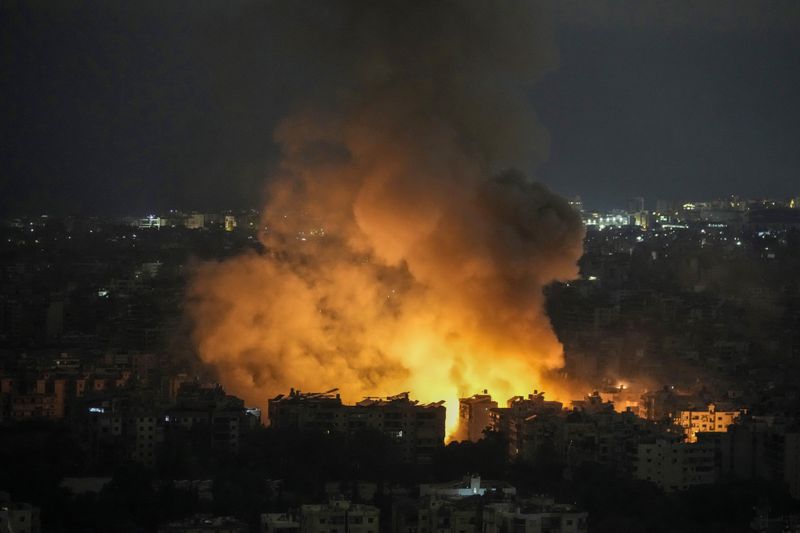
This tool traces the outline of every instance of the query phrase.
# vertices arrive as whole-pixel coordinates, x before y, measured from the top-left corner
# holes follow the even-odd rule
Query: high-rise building
[[[482,394],[476,394],[467,398],[460,398],[459,403],[459,425],[458,436],[463,439],[475,442],[483,438],[483,432],[491,426],[491,410],[499,405],[494,401],[485,389]]]
[[[632,214],[641,212],[645,210],[644,201],[644,197],[633,197],[628,200],[627,211]]]
[[[526,427],[526,421],[535,415],[543,422],[549,418],[561,412],[564,404],[554,401],[548,401],[544,399],[544,393],[534,389],[533,394],[529,394],[527,398],[522,396],[515,396],[508,400],[505,408],[495,408],[491,410],[492,429],[507,436],[509,443],[509,452],[512,457],[525,456],[525,449],[534,448],[538,447],[537,439],[530,431],[530,427]],[[551,432],[544,435],[538,435],[542,439],[549,439],[553,436]],[[538,425],[539,429],[545,425]]]

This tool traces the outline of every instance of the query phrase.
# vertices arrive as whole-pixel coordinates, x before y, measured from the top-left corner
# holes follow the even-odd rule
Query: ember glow
[[[267,251],[199,266],[189,293],[189,309],[196,325],[194,335],[201,358],[217,370],[224,387],[256,404],[293,387],[314,391],[339,387],[345,400],[407,391],[422,401],[446,400],[451,431],[457,418],[457,398],[487,388],[500,399],[542,388],[542,373],[562,365],[562,349],[543,310],[542,288],[550,281],[574,278],[584,232],[579,217],[564,200],[512,168],[532,169],[546,154],[546,138],[527,102],[525,91],[552,62],[553,53],[546,19],[527,3],[463,2],[386,2],[325,4],[331,11],[309,18],[302,5],[292,12],[316,39],[315,54],[328,54],[340,73],[322,92],[318,86],[277,128],[275,138],[284,154],[278,170],[270,176],[261,239]]]

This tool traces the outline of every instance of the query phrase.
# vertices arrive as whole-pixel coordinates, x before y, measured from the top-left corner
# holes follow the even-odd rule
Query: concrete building
[[[568,504],[557,504],[553,498],[545,497],[537,497],[514,503],[510,502],[492,503],[486,506],[483,511],[483,526],[482,533],[583,533],[588,532],[588,513]]]
[[[392,510],[392,532],[399,533],[582,533],[587,530],[587,514],[570,505],[557,504],[552,498],[544,496],[521,500],[516,500],[516,488],[503,483],[502,490],[480,490],[487,484],[476,477],[467,476],[460,482],[420,486],[420,499],[394,502]],[[488,482],[490,487],[495,482]]]
[[[302,393],[293,389],[288,396],[280,395],[268,401],[268,412],[271,427],[282,429],[311,430],[327,432],[337,432],[352,436],[360,430],[370,428],[381,432],[390,437],[395,444],[400,459],[407,463],[426,464],[432,462],[434,452],[444,444],[445,430],[445,408],[442,402],[422,404],[409,399],[408,392],[385,398],[367,398],[353,405],[344,405],[335,390],[324,393]]]
[[[765,480],[780,479],[781,477],[778,473],[780,460],[770,461],[768,455],[768,449],[773,448],[776,442],[784,443],[775,438],[774,429],[768,422],[757,417],[748,417],[729,427],[727,432],[707,432],[698,434],[698,442],[715,447],[716,470],[718,479],[729,479],[750,480],[761,479]],[[784,450],[780,450],[781,458]]]
[[[7,493],[0,493],[0,532],[4,533],[8,532],[19,533],[41,533],[40,512],[38,508],[26,503],[11,502]]]
[[[380,512],[378,508],[370,505],[355,504],[342,500],[334,500],[326,504],[301,505],[299,516],[299,533],[379,533],[380,521]]]
[[[481,533],[481,498],[477,496],[464,498],[446,499],[431,496],[421,498],[417,511],[416,524],[407,523],[396,533],[409,533],[409,530],[414,530],[418,533]]]
[[[192,213],[186,216],[184,224],[187,229],[204,229],[206,224],[206,215],[201,213]]]
[[[713,447],[702,443],[687,443],[670,441],[660,438],[650,443],[638,443],[633,469],[634,477],[641,480],[651,481],[667,492],[686,490],[692,486],[710,484],[715,481],[715,459]]]
[[[177,394],[175,406],[167,410],[164,419],[167,427],[189,430],[195,427],[204,427],[210,434],[212,448],[235,452],[239,450],[239,444],[244,433],[260,424],[260,411],[245,409],[244,401],[237,397],[226,394],[220,386],[207,387],[194,383],[184,383]]]
[[[129,441],[132,445],[130,454],[132,459],[150,468],[154,467],[156,463],[158,445],[163,441],[163,427],[158,421],[157,417],[152,415],[142,414],[131,418],[129,422],[130,433],[131,433]]]
[[[260,529],[261,533],[299,533],[300,524],[296,517],[288,513],[266,513],[260,515]]]
[[[534,389],[534,392],[526,397],[516,396],[508,400],[505,408],[495,408],[490,411],[492,430],[500,432],[507,435],[509,443],[509,453],[511,457],[526,456],[526,450],[535,449],[540,441],[552,437],[552,428],[546,428],[543,422],[560,414],[563,409],[563,404],[555,401],[548,401],[544,399],[544,393]],[[532,421],[533,417],[537,417],[537,427],[527,424]]]
[[[247,523],[232,517],[220,517],[200,514],[192,516],[183,520],[161,525],[158,528],[158,533],[249,533],[250,529]]]
[[[663,389],[649,391],[641,396],[642,415],[649,420],[658,421],[669,418],[672,419],[680,410],[682,405],[686,402],[686,398],[675,392],[673,388],[665,386]]]
[[[476,394],[467,398],[460,398],[459,403],[459,423],[458,436],[463,440],[467,440],[476,442],[484,437],[483,431],[491,426],[491,410],[498,407],[497,402],[493,401],[490,395],[484,389],[483,394]]]
[[[29,394],[20,394],[12,396],[10,400],[10,415],[13,420],[40,419],[52,419],[56,418],[57,411],[55,394],[41,394],[31,393]]]
[[[735,423],[743,411],[734,408],[710,403],[703,409],[687,409],[678,411],[673,419],[674,423],[682,427],[689,442],[696,442],[698,433],[705,432],[726,432],[729,426]]]
[[[461,480],[450,482],[434,484],[420,484],[420,497],[433,496],[440,498],[462,498],[472,496],[483,496],[512,497],[516,496],[516,489],[505,481],[484,480],[478,475],[466,476]]]

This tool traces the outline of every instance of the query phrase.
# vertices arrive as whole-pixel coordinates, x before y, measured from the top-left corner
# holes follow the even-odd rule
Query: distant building
[[[39,508],[26,503],[12,502],[6,493],[0,493],[0,532],[5,533],[41,533],[40,512]]]
[[[463,439],[475,442],[483,438],[485,430],[491,426],[491,409],[498,407],[497,402],[493,401],[485,389],[483,394],[476,394],[467,398],[461,398],[459,401],[459,437]]]
[[[538,448],[541,441],[548,440],[552,441],[553,429],[545,424],[545,420],[550,419],[554,416],[560,414],[563,408],[563,404],[555,401],[548,401],[544,399],[544,392],[535,391],[526,397],[516,396],[508,400],[505,408],[495,408],[491,410],[491,424],[492,430],[505,434],[509,442],[509,456],[526,458]],[[539,417],[537,421],[543,422],[534,428],[531,424],[533,417]]]
[[[131,225],[137,227],[141,229],[158,229],[163,226],[167,225],[166,220],[154,215],[149,215],[142,218],[136,219],[131,221]]]
[[[508,502],[488,504],[483,511],[483,533],[584,533],[588,531],[588,513],[568,504],[557,504],[554,499],[547,497],[538,497],[514,503]]]
[[[337,432],[352,436],[361,429],[370,428],[380,431],[392,439],[403,462],[424,464],[432,461],[434,452],[444,444],[445,430],[445,408],[442,402],[422,404],[409,399],[408,392],[385,398],[366,398],[354,405],[344,405],[335,390],[324,393],[302,393],[293,389],[288,396],[280,395],[268,401],[268,413],[271,426],[275,428]]]
[[[192,213],[186,217],[185,222],[185,227],[188,229],[201,229],[205,228],[206,222],[206,215],[199,213]]]
[[[653,482],[662,489],[668,492],[685,490],[693,486],[710,484],[715,482],[715,460],[714,447],[701,443],[691,443],[675,442],[661,438],[649,443],[639,443],[637,447],[633,471],[635,478]]]
[[[380,512],[378,508],[370,505],[356,504],[343,500],[334,500],[327,504],[302,505],[299,514],[299,533],[379,533],[380,527]]]
[[[42,394],[33,393],[29,394],[19,394],[11,397],[11,405],[10,412],[12,420],[41,419],[55,419],[57,414],[56,397],[51,394]]]
[[[299,533],[300,524],[296,517],[288,513],[267,513],[260,516],[260,529],[261,533]]]
[[[795,431],[784,434],[784,441],[783,481],[787,484],[790,493],[793,498],[800,500],[800,432]]]
[[[226,232],[232,232],[237,226],[236,216],[230,215],[226,215],[224,219],[224,227]]]
[[[592,393],[587,395],[581,400],[573,400],[572,403],[573,410],[578,410],[593,414],[601,412],[614,412],[614,405],[611,401],[604,402],[602,397],[598,391],[593,391]]]
[[[72,496],[83,495],[93,493],[98,494],[111,482],[112,477],[64,477],[58,487],[65,490]]]
[[[397,533],[410,533],[414,531],[421,533],[481,533],[481,506],[483,499],[478,496],[463,498],[442,498],[430,496],[420,498],[416,505],[416,517],[407,512],[409,520],[404,522],[402,527],[397,529]]]
[[[249,533],[250,529],[248,524],[233,517],[221,517],[198,514],[182,520],[158,526],[158,533]]]
[[[683,428],[688,441],[693,442],[697,442],[697,434],[703,432],[726,432],[729,426],[735,423],[735,422],[742,413],[740,410],[711,403],[703,410],[693,409],[686,409],[677,412],[673,419],[675,424]]]
[[[658,421],[667,419],[671,419],[684,407],[687,402],[687,398],[678,394],[670,387],[665,386],[663,389],[649,391],[642,395],[640,404],[643,408],[643,416],[649,420]]]
[[[643,197],[633,197],[628,200],[627,207],[627,211],[630,213],[635,213],[639,212],[644,211],[645,207],[645,202]]]
[[[569,199],[569,204],[573,209],[579,213],[583,213],[584,209],[584,205],[580,196],[574,196],[570,201]]]
[[[151,415],[143,414],[132,418],[129,423],[130,430],[131,458],[136,461],[146,466],[151,468],[155,466],[157,455],[157,447],[163,440],[163,426],[157,422],[157,418]]]
[[[775,208],[757,209],[751,209],[747,214],[747,222],[752,229],[779,229],[800,228],[800,211],[796,208],[773,207]]]
[[[603,229],[607,227],[620,227],[632,225],[630,215],[626,212],[618,211],[614,211],[610,213],[587,212],[583,213],[583,223],[587,226]]]
[[[587,514],[570,505],[558,504],[550,497],[542,496],[517,501],[515,488],[505,483],[485,482],[476,477],[466,476],[463,481],[433,485],[420,485],[420,498],[395,501],[392,508],[392,533],[584,533],[587,529]]]
[[[238,451],[242,435],[260,424],[260,410],[245,409],[243,400],[231,395],[227,395],[221,387],[204,387],[195,383],[187,382],[182,384],[176,398],[176,405],[166,411],[165,424],[168,428],[181,428],[187,430],[197,427],[205,428],[210,434],[212,448],[234,452]]]
[[[466,476],[461,480],[451,482],[432,484],[424,484],[420,485],[420,496],[434,496],[442,498],[462,498],[472,496],[478,496],[493,495],[503,497],[512,497],[516,495],[516,489],[508,483],[504,481],[483,480],[480,476],[476,475]]]

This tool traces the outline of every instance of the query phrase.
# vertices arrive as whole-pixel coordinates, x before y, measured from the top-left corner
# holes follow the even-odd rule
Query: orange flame
[[[551,281],[574,278],[584,230],[580,218],[563,199],[517,172],[496,173],[495,169],[515,164],[528,169],[543,158],[547,140],[524,96],[528,84],[550,65],[551,49],[546,26],[527,2],[497,10],[491,3],[466,1],[455,3],[332,3],[333,21],[349,31],[331,36],[342,48],[331,53],[346,81],[328,88],[325,104],[307,105],[279,124],[275,135],[284,155],[271,179],[260,239],[267,251],[200,265],[189,289],[189,311],[196,324],[194,334],[200,358],[217,369],[223,386],[257,405],[293,386],[312,391],[340,387],[345,401],[406,391],[422,401],[447,400],[449,429],[453,430],[458,412],[457,399],[488,387],[500,400],[541,387],[543,373],[562,365],[562,349],[543,310],[542,288]],[[308,36],[331,31],[324,23]],[[311,47],[317,55],[329,52],[326,47]]]

